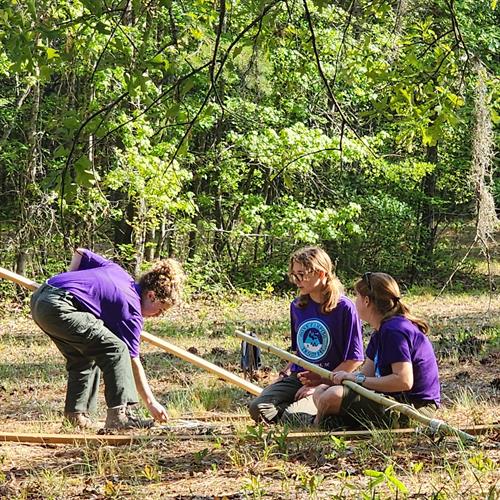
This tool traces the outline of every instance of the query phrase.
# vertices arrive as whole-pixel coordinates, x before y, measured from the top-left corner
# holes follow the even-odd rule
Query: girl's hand
[[[159,403],[157,401],[153,401],[148,405],[148,409],[155,420],[156,421],[161,422],[165,422],[168,420],[168,416],[167,412],[163,406]]]
[[[319,375],[313,372],[309,371],[305,371],[303,372],[299,372],[297,376],[300,382],[305,386],[314,387],[321,384],[322,382],[322,377]]]
[[[333,372],[330,374],[330,378],[334,385],[339,385],[341,384],[343,380],[348,380],[355,381],[355,374],[351,372],[341,371],[337,371],[339,372]]]
[[[313,394],[316,388],[317,387],[309,387],[304,385],[304,386],[299,389],[295,395],[295,401],[305,398]]]

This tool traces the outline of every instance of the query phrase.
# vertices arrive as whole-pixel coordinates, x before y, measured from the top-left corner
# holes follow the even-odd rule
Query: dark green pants
[[[252,400],[249,405],[249,411],[252,418],[257,422],[262,420],[275,423],[281,421],[285,423],[301,425],[308,425],[312,423],[314,417],[317,413],[317,409],[311,396],[295,401],[295,396],[298,390],[303,387],[302,383],[298,380],[296,373],[272,384],[264,389],[261,395]]]
[[[343,385],[343,397],[339,414],[325,417],[320,423],[321,426],[328,429],[341,428],[355,429],[376,428],[403,428],[410,425],[410,420],[407,416],[396,411],[391,410],[382,405],[362,396],[348,387]],[[418,402],[402,401],[406,404],[410,404],[421,413],[431,418],[437,409],[437,406],[432,402]],[[394,404],[398,403],[395,399]]]
[[[54,342],[66,360],[66,366],[68,377],[65,412],[80,412],[87,413],[95,410],[99,383],[99,370],[102,371],[105,388],[105,399],[108,408],[126,404],[134,404],[138,401],[129,352],[124,342],[105,327],[102,321],[90,313],[78,310],[70,293],[44,283],[31,297],[31,311],[33,319],[38,325]]]

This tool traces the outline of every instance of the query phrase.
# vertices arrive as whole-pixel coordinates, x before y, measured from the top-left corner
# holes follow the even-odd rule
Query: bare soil
[[[480,437],[478,445],[464,447],[453,438],[436,438],[422,434],[396,437],[375,432],[370,440],[351,441],[309,437],[298,440],[285,440],[287,431],[281,428],[265,429],[252,427],[244,408],[250,396],[151,346],[144,344],[142,356],[153,389],[159,399],[168,406],[172,418],[171,431],[155,429],[152,434],[164,433],[165,439],[124,447],[97,445],[75,446],[57,445],[43,446],[9,443],[0,443],[0,498],[53,499],[151,498],[364,498],[494,498],[498,498],[500,446],[498,430]],[[435,301],[430,294],[406,297],[415,313],[428,317],[439,358],[444,403],[437,416],[454,425],[464,427],[476,424],[498,424],[500,420],[500,297],[446,295]],[[61,413],[64,402],[65,376],[62,356],[26,314],[26,310],[14,304],[3,304],[3,316],[0,320],[0,432],[72,433],[76,431],[61,424]],[[272,298],[253,299],[238,297],[218,304],[200,301],[184,305],[166,318],[149,321],[146,329],[230,370],[239,372],[239,342],[233,334],[236,328],[258,331],[261,339],[287,348],[288,318],[288,300]],[[280,367],[280,361],[265,354],[265,366],[257,375],[256,384],[266,385]],[[196,419],[199,425],[192,429],[183,427],[186,419]],[[385,472],[379,485],[370,484],[376,474]],[[104,415],[102,400],[96,430]]]

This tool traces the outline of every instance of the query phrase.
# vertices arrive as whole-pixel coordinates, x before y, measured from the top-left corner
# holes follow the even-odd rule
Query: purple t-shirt
[[[341,296],[337,305],[331,312],[325,314],[321,310],[321,305],[309,298],[307,304],[303,307],[298,307],[298,299],[294,300],[290,305],[292,350],[301,358],[328,370],[332,370],[345,360],[355,360],[364,361],[361,325],[355,306],[347,297]],[[305,371],[297,365],[293,365],[290,371],[295,372]]]
[[[379,330],[374,332],[367,347],[366,356],[374,362],[375,368],[375,376],[385,376],[392,373],[392,364],[399,362],[408,362],[412,364],[414,382],[412,388],[404,393],[410,400],[434,401],[438,406],[440,402],[440,386],[437,362],[431,342],[425,334],[414,324],[403,316],[394,316],[383,322]],[[403,395],[403,393],[386,393],[396,397]]]
[[[126,344],[132,358],[139,356],[140,337],[143,326],[143,320],[141,309],[140,290],[130,275],[118,265],[90,251],[85,248],[78,270],[62,273],[49,279],[48,283],[53,286],[70,292],[81,306],[81,309],[89,312],[103,321],[106,327]]]

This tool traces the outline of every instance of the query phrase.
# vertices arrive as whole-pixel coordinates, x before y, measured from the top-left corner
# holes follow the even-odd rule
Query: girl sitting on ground
[[[355,370],[363,361],[363,350],[360,321],[353,303],[342,294],[342,285],[334,273],[331,259],[325,251],[317,247],[307,247],[296,251],[289,259],[289,279],[299,288],[299,296],[290,305],[291,327],[291,349],[303,359],[329,370],[348,372]],[[298,421],[298,423],[312,423],[316,414],[316,409],[312,397],[315,387],[327,381],[290,362],[279,374],[278,379],[249,404],[251,417],[258,422]]]
[[[376,392],[385,394],[400,402],[409,404],[431,417],[440,404],[440,387],[437,362],[432,345],[427,335],[429,327],[425,321],[412,315],[408,307],[402,303],[398,284],[389,274],[377,272],[364,274],[363,278],[356,283],[356,308],[361,319],[371,325],[374,331],[366,350],[366,360],[360,372],[353,373],[343,370],[333,370],[330,384],[318,386],[313,397],[318,410],[315,422],[331,427],[390,426],[399,426],[407,424],[405,415],[392,414],[381,405],[361,396],[346,386],[340,385],[343,380],[350,380]],[[399,422],[394,422],[395,418],[399,418]],[[329,416],[336,417],[324,419]]]

